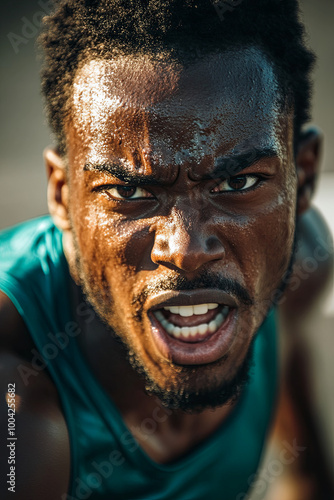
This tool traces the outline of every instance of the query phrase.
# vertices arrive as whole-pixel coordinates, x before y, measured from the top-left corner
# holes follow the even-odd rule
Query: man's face
[[[290,262],[295,230],[296,178],[293,156],[292,117],[279,106],[277,84],[271,65],[259,50],[253,48],[213,55],[186,68],[172,62],[154,62],[147,57],[126,57],[111,61],[89,61],[76,74],[71,101],[71,116],[67,125],[70,199],[70,214],[76,264],[71,270],[79,279],[93,307],[128,347],[131,357],[150,380],[151,390],[188,399],[195,395],[212,393],[232,383],[244,368],[255,335]]]

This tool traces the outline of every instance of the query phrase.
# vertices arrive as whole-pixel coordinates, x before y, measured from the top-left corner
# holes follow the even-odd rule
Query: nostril
[[[188,224],[185,228],[185,224],[176,224],[173,228],[160,227],[160,231],[155,233],[155,239],[151,254],[151,258],[154,263],[168,267],[173,266],[183,271],[192,272],[211,261],[216,261],[223,258],[225,253],[223,244],[216,234],[205,234],[206,230],[199,224],[192,224],[190,228]]]
[[[221,252],[222,250],[222,245],[220,241],[217,237],[213,236],[211,236],[207,238],[206,243],[206,247],[208,252],[214,252],[216,251]]]

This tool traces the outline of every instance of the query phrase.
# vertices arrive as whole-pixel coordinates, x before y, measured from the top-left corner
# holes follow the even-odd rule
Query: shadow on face
[[[209,56],[187,67],[169,60],[157,62],[147,56],[88,61],[76,74],[71,99],[71,117],[67,124],[69,179],[65,216],[69,222],[65,241],[72,274],[82,286],[93,307],[128,347],[136,364],[162,389],[172,388],[188,392],[216,387],[218,379],[224,384],[233,381],[245,363],[254,336],[270,306],[272,294],[276,291],[290,262],[295,229],[297,181],[293,152],[293,132],[292,113],[284,109],[272,65],[258,48],[251,47]],[[222,326],[199,342],[186,342],[164,328],[156,315],[158,309],[173,326],[183,329],[186,322],[165,312],[165,293],[172,293],[172,307],[218,303],[217,314],[227,307]],[[189,324],[193,328],[208,320],[194,315]],[[188,290],[187,300],[182,295],[182,290]],[[241,298],[242,294],[250,299],[247,304]],[[186,377],[180,379],[180,370]]]

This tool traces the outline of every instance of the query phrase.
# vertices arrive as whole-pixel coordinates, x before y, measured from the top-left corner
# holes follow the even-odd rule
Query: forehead
[[[278,137],[282,114],[279,91],[273,67],[264,54],[258,48],[250,47],[208,56],[188,66],[163,58],[155,61],[148,55],[119,57],[113,60],[91,60],[85,63],[77,73],[74,81],[71,99],[71,119],[67,130],[74,143],[80,143],[80,149],[87,161],[100,161],[109,159],[113,155],[122,156],[124,149],[145,150],[158,157],[163,156],[176,163],[182,150],[187,157],[198,157],[209,154],[215,155],[218,149],[224,154],[236,149],[248,148],[252,144],[256,147],[275,147],[279,150]]]

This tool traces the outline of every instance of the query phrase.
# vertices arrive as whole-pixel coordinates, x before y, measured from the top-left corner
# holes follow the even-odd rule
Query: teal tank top
[[[95,378],[78,346],[79,325],[74,322],[71,312],[69,292],[69,272],[62,248],[62,235],[48,215],[21,224],[0,232],[0,288],[12,301],[25,322],[38,351],[44,357],[35,360],[36,371],[46,367],[58,390],[69,433],[71,456],[71,471],[69,491],[63,495],[62,500],[141,500],[243,500],[257,470],[276,401],[277,387],[277,357],[275,312],[271,311],[259,330],[255,341],[254,362],[250,381],[230,417],[204,442],[186,456],[170,464],[161,465],[153,461],[138,444],[124,422],[116,406]],[[165,410],[157,404],[157,418],[162,418]]]

